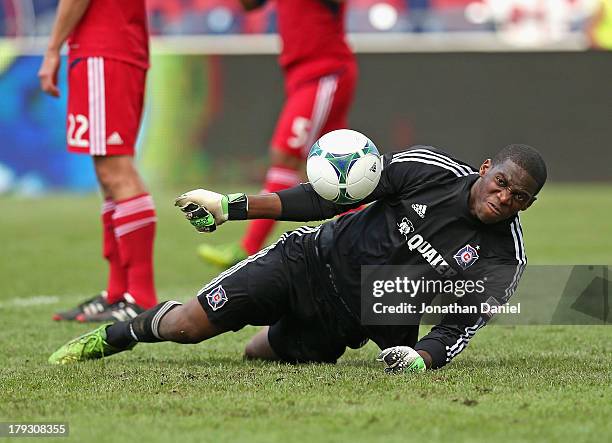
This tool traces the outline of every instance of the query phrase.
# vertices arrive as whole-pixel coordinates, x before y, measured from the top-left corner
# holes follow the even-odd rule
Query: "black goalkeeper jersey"
[[[361,271],[363,265],[414,265],[423,271],[423,277],[446,279],[488,277],[485,298],[492,304],[505,304],[514,292],[526,263],[519,216],[494,224],[483,224],[469,212],[469,198],[471,187],[479,177],[476,169],[435,148],[424,146],[417,146],[408,150],[384,155],[381,179],[374,192],[361,203],[373,202],[364,209],[324,223],[319,234],[319,249],[333,277],[335,290],[346,309],[354,318],[359,319],[361,311]],[[439,325],[417,343],[418,326],[364,326],[365,335],[373,340],[382,348],[398,345],[408,345],[418,349],[425,349],[432,355],[434,367],[441,367],[462,351],[479,328],[489,319],[480,315],[466,317],[447,314]],[[307,200],[312,205],[310,218],[326,218],[346,210],[345,206],[334,205],[316,195],[309,184],[302,184],[302,192],[308,193],[309,199],[300,199],[303,206]],[[284,207],[290,200],[279,193]]]

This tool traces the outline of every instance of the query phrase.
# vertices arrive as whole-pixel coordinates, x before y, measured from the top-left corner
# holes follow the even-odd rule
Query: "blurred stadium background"
[[[361,73],[350,126],[368,134],[385,152],[416,143],[435,144],[474,162],[508,142],[527,142],[541,149],[549,162],[551,178],[556,181],[599,181],[611,179],[612,150],[606,149],[612,139],[610,82],[612,59],[607,51],[592,51],[593,19],[600,5],[600,0],[349,0],[347,27],[358,56]],[[245,15],[236,0],[148,0],[153,51],[144,122],[140,137],[139,160],[150,184],[165,186],[225,181],[258,183],[265,169],[268,142],[283,99],[282,79],[275,58],[278,48],[273,0],[260,11]],[[65,95],[58,101],[40,94],[36,75],[58,0],[0,0],[0,135],[0,193],[37,194],[50,190],[93,191],[95,182],[89,158],[65,153]],[[66,90],[64,69],[60,77],[61,90]]]

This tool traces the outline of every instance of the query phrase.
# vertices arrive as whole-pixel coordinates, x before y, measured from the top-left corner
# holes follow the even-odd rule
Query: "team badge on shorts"
[[[215,311],[221,308],[228,300],[227,296],[225,291],[221,285],[220,285],[212,291],[206,295],[207,301],[210,307]]]
[[[469,244],[468,244],[462,248],[453,256],[459,266],[464,270],[471,266],[475,262],[477,261],[479,257],[476,249]]]

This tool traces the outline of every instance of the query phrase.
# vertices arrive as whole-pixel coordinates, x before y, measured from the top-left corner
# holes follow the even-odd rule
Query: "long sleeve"
[[[346,211],[374,201],[407,193],[415,186],[424,181],[429,180],[439,179],[447,175],[448,171],[439,167],[438,162],[426,159],[434,152],[438,152],[435,148],[429,147],[415,146],[409,150],[391,153],[383,155],[381,176],[378,184],[371,194],[362,200],[350,205],[339,205],[324,199],[315,192],[311,184],[304,183],[289,189],[277,192],[281,200],[282,206],[282,212],[279,220],[290,221],[317,221],[331,218]],[[469,166],[458,164],[455,168],[469,171]]]
[[[509,231],[506,236],[500,238],[498,244],[498,257],[483,261],[479,270],[475,274],[475,278],[486,279],[484,294],[462,298],[458,304],[475,306],[477,314],[448,314],[444,316],[440,324],[433,327],[430,332],[419,340],[415,346],[415,350],[426,350],[432,357],[432,368],[439,368],[447,364],[465,349],[478,330],[482,328],[492,317],[488,310],[482,311],[482,305],[494,307],[507,303],[515,291],[525,268],[527,260],[522,239],[522,232],[518,216],[507,226]]]

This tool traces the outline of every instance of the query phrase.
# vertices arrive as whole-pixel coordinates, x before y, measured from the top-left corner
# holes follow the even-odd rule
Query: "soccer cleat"
[[[68,342],[61,347],[49,357],[48,362],[52,364],[70,364],[83,361],[103,358],[125,350],[131,349],[135,346],[135,342],[125,349],[119,349],[109,345],[106,341],[106,327],[109,325],[102,325],[96,329],[87,333]]]
[[[108,305],[108,309],[100,312],[89,314],[84,313],[77,316],[76,320],[83,323],[92,322],[112,322],[129,320],[134,318],[139,314],[146,310],[136,304],[134,298],[128,293],[124,293],[124,300]]]
[[[107,292],[103,290],[100,294],[80,304],[74,308],[66,311],[55,313],[52,318],[53,320],[57,321],[76,320],[78,316],[84,314],[91,315],[102,312],[108,309],[109,305],[107,302]]]
[[[241,245],[235,243],[224,245],[225,246],[216,246],[205,244],[200,245],[197,250],[198,256],[207,262],[219,267],[226,269],[245,259],[248,255]]]

